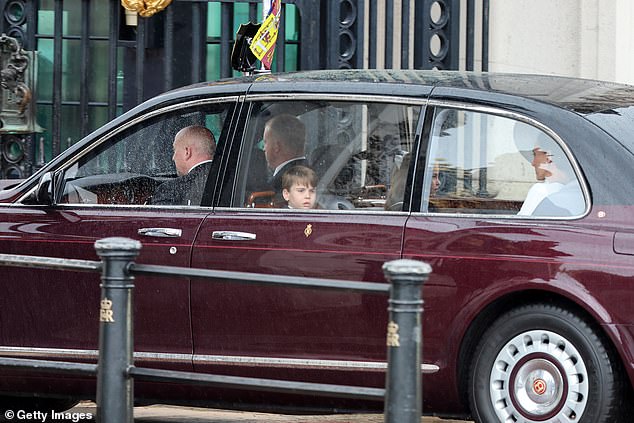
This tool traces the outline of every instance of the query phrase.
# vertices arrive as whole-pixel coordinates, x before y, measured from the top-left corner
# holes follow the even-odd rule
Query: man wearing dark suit
[[[172,158],[179,176],[158,186],[149,203],[156,205],[200,205],[215,151],[216,145],[215,139],[210,130],[202,126],[194,125],[183,128],[176,134],[173,144],[174,153]]]
[[[305,145],[306,131],[305,126],[297,117],[287,114],[280,114],[268,120],[265,126],[263,134],[264,146],[264,151],[267,164],[272,173],[269,184],[273,191],[277,194],[281,196],[282,188],[282,177],[285,172],[291,168],[298,165],[307,166],[305,154]]]

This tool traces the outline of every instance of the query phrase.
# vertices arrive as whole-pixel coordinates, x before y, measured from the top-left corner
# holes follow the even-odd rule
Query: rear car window
[[[426,180],[431,181],[424,186],[422,210],[437,213],[468,214],[488,214],[533,217],[571,217],[583,214],[586,205],[580,185],[569,159],[559,144],[543,131],[527,123],[502,116],[466,110],[438,108],[435,112],[428,155],[429,159],[426,171]]]

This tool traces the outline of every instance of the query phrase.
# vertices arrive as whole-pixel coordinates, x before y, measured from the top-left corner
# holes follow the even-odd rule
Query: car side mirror
[[[37,188],[35,192],[35,199],[37,204],[42,205],[52,205],[55,203],[54,188],[55,186],[54,181],[54,177],[52,172],[45,172],[40,179]]]

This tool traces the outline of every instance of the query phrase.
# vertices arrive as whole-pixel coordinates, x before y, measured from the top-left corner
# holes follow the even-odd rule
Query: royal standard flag
[[[281,0],[272,0],[270,11],[252,40],[250,47],[251,52],[255,55],[257,59],[261,61],[265,69],[270,69],[278,33],[281,9]]]

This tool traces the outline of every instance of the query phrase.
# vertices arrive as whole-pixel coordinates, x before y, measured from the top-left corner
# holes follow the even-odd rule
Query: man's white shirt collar
[[[297,157],[290,160],[288,160],[282,163],[276,167],[273,173],[273,177],[274,176],[287,164],[293,161],[301,160],[305,160],[307,158],[304,156],[300,156],[302,157]]]
[[[212,162],[212,159],[208,159],[210,160],[207,160],[200,162],[197,164],[191,167],[189,171],[187,172],[189,173],[194,169],[199,166],[203,164]]]

